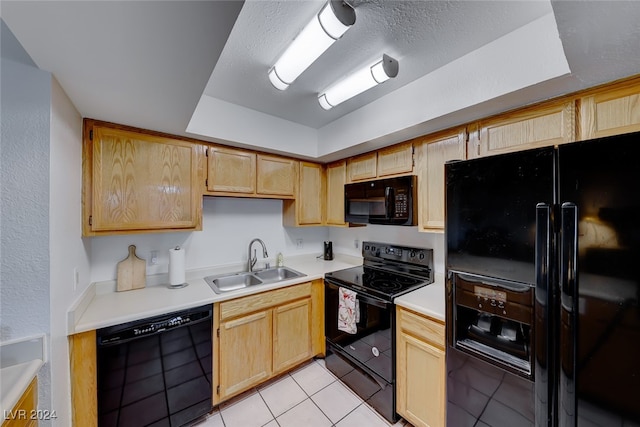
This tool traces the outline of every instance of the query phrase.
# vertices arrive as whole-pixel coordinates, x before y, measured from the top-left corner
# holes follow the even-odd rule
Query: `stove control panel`
[[[424,248],[408,247],[384,243],[364,241],[362,244],[362,254],[365,259],[374,260],[386,260],[395,261],[417,265],[432,267],[433,261],[433,249]]]

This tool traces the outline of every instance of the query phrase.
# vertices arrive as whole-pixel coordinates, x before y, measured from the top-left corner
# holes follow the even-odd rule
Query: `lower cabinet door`
[[[433,427],[445,425],[445,352],[439,348],[405,333],[399,333],[397,340],[397,412],[415,426],[426,426]]]
[[[274,353],[273,368],[275,373],[283,371],[305,360],[309,359],[312,355],[312,306],[310,298],[301,300],[278,307],[274,309],[274,323],[273,327]]]
[[[271,337],[272,321],[272,310],[266,310],[225,322],[220,325],[220,400],[226,398],[261,382],[270,377],[272,372],[272,341]]]

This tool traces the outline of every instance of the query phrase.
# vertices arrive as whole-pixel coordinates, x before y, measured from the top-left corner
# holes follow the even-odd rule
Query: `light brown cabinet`
[[[473,158],[516,151],[533,148],[556,145],[575,141],[575,103],[571,100],[561,100],[519,110],[475,123],[470,127],[469,134],[468,158]]]
[[[345,159],[326,165],[326,172],[327,189],[326,200],[326,224],[334,226],[346,226],[344,219],[345,206],[344,203],[344,186],[346,182],[346,174],[347,168]]]
[[[214,348],[218,355],[214,376],[218,381],[214,394],[214,404],[225,400],[297,365],[324,351],[320,344],[325,332],[321,326],[323,303],[319,290],[322,286],[322,280],[310,282],[221,302],[215,316],[214,325],[219,332]]]
[[[597,91],[581,98],[579,102],[580,116],[579,138],[584,140],[632,132],[640,131],[640,85],[637,79],[635,80]]]
[[[416,148],[418,184],[419,195],[418,199],[419,231],[436,232],[444,232],[445,208],[445,163],[450,160],[464,160],[466,156],[466,132],[463,127],[443,134],[434,135],[420,141],[420,146],[416,140]]]
[[[273,369],[274,373],[282,372],[308,359],[312,356],[312,335],[311,320],[312,310],[311,297],[275,308],[273,315]]]
[[[202,206],[202,196],[199,182],[198,145],[189,142],[149,133],[131,128],[85,119],[83,153],[83,236],[107,234],[192,230],[201,230]]]
[[[220,387],[219,391],[221,399],[234,395],[264,381],[272,375],[272,360],[268,356],[272,354],[272,311],[267,309],[220,323],[219,341],[221,350],[219,356],[220,371],[219,375]]]
[[[38,425],[38,421],[34,414],[37,409],[38,396],[37,383],[37,379],[34,378],[13,408],[5,409],[3,417],[2,427],[35,427]]]
[[[377,152],[372,152],[360,156],[349,158],[347,161],[347,173],[349,182],[377,178]]]
[[[364,180],[388,177],[390,176],[411,174],[413,170],[413,147],[412,142],[406,142],[365,154],[347,159],[347,174],[348,182],[354,182]]]
[[[258,197],[288,199],[294,197],[298,162],[295,160],[282,157],[260,154],[251,151],[218,146],[210,146],[207,153],[207,167],[206,194],[236,197]]]
[[[252,152],[222,147],[209,147],[208,152],[208,175],[206,183],[208,192],[223,193],[233,193],[254,195],[256,188],[256,154]]]
[[[320,164],[300,161],[297,175],[298,181],[295,200],[285,200],[283,203],[283,224],[286,226],[292,226],[296,227],[305,226],[319,226],[324,225],[324,202],[326,194],[326,180],[324,166]]]
[[[70,359],[71,393],[72,422],[73,426],[92,427],[96,427],[98,423],[97,418],[98,409],[97,400],[97,363],[96,330],[91,330],[86,332],[75,334],[68,338]]]
[[[393,175],[410,174],[413,170],[413,146],[410,142],[408,143],[399,144],[386,148],[382,149],[377,152],[377,177],[383,177]]]
[[[297,172],[298,162],[293,159],[257,154],[257,189],[256,193],[259,195],[280,196],[293,198],[295,193],[295,184],[297,180]]]
[[[396,346],[397,358],[397,412],[414,426],[431,427],[445,427],[446,381],[445,354],[445,334],[444,323],[418,314],[404,308],[397,306],[397,342]]]

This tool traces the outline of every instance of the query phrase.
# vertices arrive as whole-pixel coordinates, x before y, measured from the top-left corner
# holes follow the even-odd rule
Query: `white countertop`
[[[3,416],[12,410],[28,387],[31,382],[36,376],[40,368],[43,364],[43,360],[37,359],[0,369],[0,412]]]
[[[115,281],[92,284],[84,295],[71,311],[69,317],[68,334],[73,334],[97,329],[217,302],[284,287],[299,283],[322,278],[328,272],[343,269],[362,264],[362,258],[350,256],[338,255],[331,261],[326,261],[313,254],[285,258],[285,266],[305,274],[306,276],[275,283],[246,288],[217,295],[202,278],[211,275],[244,270],[242,265],[225,266],[208,269],[194,270],[187,272],[187,287],[172,290],[167,286],[168,274],[147,278],[147,284],[145,288],[122,292],[115,292]]]
[[[38,336],[21,338],[15,340],[0,343],[0,413],[4,419],[15,406],[32,381],[37,375],[40,369],[46,361],[46,336],[43,334]]]
[[[401,296],[395,299],[395,304],[402,307],[409,309],[421,314],[443,321],[445,321],[445,310],[446,304],[444,280],[443,276],[436,274],[434,283],[418,289],[414,291]]]
[[[115,281],[92,284],[80,300],[69,313],[69,335],[115,325],[199,306],[209,304],[323,278],[325,273],[351,267],[362,264],[362,258],[337,254],[334,260],[326,261],[315,255],[306,255],[286,258],[284,265],[305,274],[306,276],[280,282],[245,288],[217,295],[202,278],[211,275],[232,272],[242,271],[244,266],[239,264],[187,271],[187,286],[179,289],[171,289],[167,286],[168,278],[167,274],[148,277],[146,288],[122,292],[115,292]],[[444,279],[437,275],[434,283],[395,299],[396,304],[444,321],[445,316]]]

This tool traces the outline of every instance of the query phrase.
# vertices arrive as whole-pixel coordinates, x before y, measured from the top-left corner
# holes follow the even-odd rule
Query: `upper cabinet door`
[[[377,152],[373,152],[367,154],[348,159],[347,162],[347,171],[349,182],[375,178],[377,177]]]
[[[411,142],[408,143],[400,144],[387,148],[378,151],[377,168],[377,173],[378,177],[382,177],[399,174],[410,174],[413,170],[413,146]]]
[[[324,209],[324,202],[326,191],[324,168],[322,164],[299,161],[299,167],[297,191],[296,199],[283,200],[283,225],[291,227],[312,226],[319,226],[324,225],[323,221]]]
[[[197,229],[201,224],[199,205],[201,193],[198,181],[197,145],[180,140],[136,132],[125,128],[104,126],[85,121],[85,140],[83,176],[85,188],[83,206],[89,217],[83,229],[84,235],[107,234],[114,232],[131,232],[151,230]]]
[[[294,198],[295,192],[295,184],[297,180],[297,170],[298,162],[293,159],[257,154],[257,193],[263,195],[281,196]]]
[[[344,186],[346,182],[346,176],[347,172],[346,161],[342,160],[328,165],[326,169],[327,183],[326,210],[326,224],[342,226],[346,225],[344,218]]]
[[[298,223],[301,225],[323,225],[323,213],[325,193],[324,169],[321,164],[306,162],[300,162],[300,175],[298,196],[296,202],[298,206]]]
[[[207,190],[211,192],[230,193],[254,194],[256,190],[256,154],[248,151],[219,147],[209,147]]]
[[[418,199],[419,207],[419,230],[440,232],[444,231],[445,211],[445,174],[444,167],[446,162],[452,160],[465,160],[465,152],[466,132],[463,128],[455,132],[424,140],[421,146],[417,148],[418,166],[418,187],[419,195]]]
[[[593,94],[580,99],[580,139],[584,140],[638,131],[640,130],[640,84],[637,80],[618,87]]]
[[[479,131],[470,133],[470,142],[468,157],[472,158],[504,153],[545,146],[561,144],[575,141],[575,106],[572,100],[537,106],[502,115],[496,118],[477,123]]]

